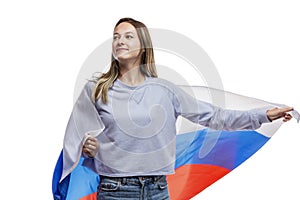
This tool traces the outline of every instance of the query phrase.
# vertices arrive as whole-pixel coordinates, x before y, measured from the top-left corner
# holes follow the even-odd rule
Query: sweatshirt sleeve
[[[234,110],[224,109],[220,107],[212,105],[211,103],[205,102],[197,99],[188,94],[180,88],[174,85],[173,101],[176,117],[180,115],[181,116],[193,122],[201,125],[207,127],[217,130],[243,130],[247,129],[252,130],[258,129],[263,123],[269,122],[266,113],[269,107],[258,108],[249,110]]]

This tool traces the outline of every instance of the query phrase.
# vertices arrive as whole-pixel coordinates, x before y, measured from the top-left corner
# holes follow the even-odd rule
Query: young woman
[[[153,199],[157,200],[170,199],[165,175],[174,173],[175,151],[176,120],[179,115],[184,117],[193,122],[215,129],[235,130],[240,129],[257,129],[264,123],[281,118],[285,121],[289,121],[292,117],[288,113],[292,108],[277,108],[269,109],[263,108],[245,111],[225,110],[205,102],[199,101],[188,95],[173,84],[165,80],[157,78],[153,49],[149,32],[144,24],[131,18],[123,18],[118,21],[114,29],[112,47],[112,61],[109,71],[101,75],[94,83],[90,83],[91,97],[105,127],[103,131],[97,138],[91,136],[85,141],[82,152],[84,157],[94,159],[94,169],[100,176],[100,182],[97,195],[97,199]]]

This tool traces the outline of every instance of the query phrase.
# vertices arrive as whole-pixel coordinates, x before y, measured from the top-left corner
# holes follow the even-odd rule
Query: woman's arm
[[[283,118],[283,121],[289,121],[292,117],[288,112],[294,109],[289,107],[283,108],[266,107],[247,110],[232,110],[224,109],[220,107],[213,105],[207,102],[201,101],[191,96],[184,91],[180,88],[174,85],[174,96],[173,103],[175,110],[175,114],[183,117],[188,119],[193,122],[213,129],[220,130],[240,130],[245,129],[254,130],[260,127],[264,123],[270,122],[277,119]]]

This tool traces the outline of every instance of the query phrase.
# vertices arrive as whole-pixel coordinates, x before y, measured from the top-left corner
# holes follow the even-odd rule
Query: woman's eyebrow
[[[135,34],[133,32],[129,31],[124,33],[126,34],[130,33],[131,34]],[[115,31],[114,35],[120,35],[120,33],[116,32]]]

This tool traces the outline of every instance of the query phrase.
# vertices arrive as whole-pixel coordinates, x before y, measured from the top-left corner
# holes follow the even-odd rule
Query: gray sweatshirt
[[[201,101],[189,95],[175,85],[163,79],[147,77],[143,83],[137,86],[129,86],[117,79],[108,92],[108,96],[109,102],[105,105],[100,98],[95,105],[101,119],[105,127],[102,133],[97,136],[100,145],[100,149],[93,161],[93,170],[99,174],[109,176],[116,177],[146,175],[164,175],[174,173],[174,169],[176,149],[176,120],[179,115],[193,122],[212,129],[221,130],[235,130],[248,129],[253,130],[259,128],[261,124],[269,121],[266,115],[266,108],[255,109],[246,111],[230,110],[226,110],[206,102]]]

